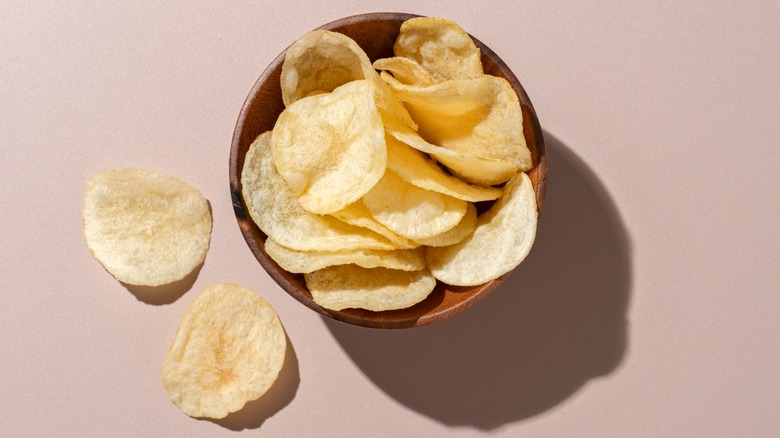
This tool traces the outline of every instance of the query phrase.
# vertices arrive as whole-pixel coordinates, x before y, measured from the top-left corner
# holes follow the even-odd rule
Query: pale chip
[[[265,251],[277,264],[285,270],[292,273],[308,273],[331,266],[349,264],[354,264],[366,268],[382,267],[392,269],[407,271],[415,271],[424,269],[425,265],[424,253],[423,248],[399,250],[371,250],[361,249],[337,251],[299,251],[287,248],[277,243],[271,239],[267,239],[265,243]]]
[[[173,342],[164,361],[162,372],[162,381],[171,401],[186,414],[193,417],[222,418],[228,414],[239,410],[249,401],[259,398],[270,388],[277,378],[284,362],[287,341],[281,322],[271,305],[254,292],[234,284],[217,284],[205,290],[192,303],[180,322]]]
[[[483,74],[480,52],[471,38],[459,25],[447,19],[432,17],[419,17],[405,21],[401,27],[394,48],[394,55],[413,59],[423,67],[435,78],[439,81],[479,77]]]
[[[377,221],[368,210],[361,199],[339,211],[331,214],[333,217],[352,225],[365,228],[374,232],[384,237],[395,245],[399,249],[409,249],[421,246],[413,241],[397,234]]]
[[[365,79],[372,83],[372,94],[379,108],[391,114],[405,124],[415,129],[417,128],[405,108],[393,95],[391,91],[373,68],[367,55],[354,40],[340,33],[322,30],[314,30],[305,34],[290,46],[286,52],[280,79],[283,103],[287,106],[304,97],[324,92],[330,92],[342,85],[352,81]]]
[[[395,94],[406,106],[418,126],[418,134],[431,144],[473,155],[482,158],[506,161],[515,164],[520,171],[528,171],[532,166],[532,158],[523,134],[523,119],[522,110],[517,96],[511,86],[505,79],[485,74],[479,78],[453,80],[426,87],[403,84],[393,78],[385,78]]]
[[[432,75],[419,64],[415,61],[409,58],[399,57],[377,59],[372,66],[377,70],[382,70],[381,77],[389,72],[395,79],[404,84],[420,86],[427,86],[432,85],[438,82]]]
[[[242,193],[253,220],[266,235],[289,248],[305,251],[334,251],[359,248],[374,249],[395,249],[396,246],[383,237],[367,229],[350,225],[333,217],[325,215],[318,215],[308,212],[301,207],[274,166],[270,145],[272,133],[266,132],[257,138],[250,147],[246,155],[241,177]]]
[[[280,115],[273,129],[271,148],[276,169],[286,182],[290,190],[304,209],[313,213],[326,214],[340,210],[359,199],[381,178],[386,167],[386,150],[383,124],[372,94],[372,85],[366,80],[357,80],[340,86],[330,93],[312,96],[297,101],[287,107]]]
[[[525,173],[520,173],[505,185],[503,195],[490,209],[479,217],[475,231],[466,240],[451,246],[440,248],[428,248],[426,254],[427,266],[438,280],[451,285],[460,286],[472,286],[482,284],[497,278],[518,266],[530,251],[535,237],[537,221],[537,209],[535,196],[530,179]]]
[[[200,192],[181,180],[152,170],[129,168],[125,169],[100,171],[93,175],[86,184],[83,211],[83,226],[86,243],[94,258],[119,281],[132,285],[157,286],[170,283],[184,278],[203,262],[209,246],[212,226],[212,219],[208,203]]]
[[[437,281],[427,270],[413,271],[401,271],[382,268],[368,269],[353,265],[339,265],[304,274],[306,284],[315,302],[324,308],[332,310],[341,310],[347,308],[359,308],[375,311],[395,310],[410,307],[426,298],[433,290]]]
[[[489,201],[499,198],[502,192],[501,188],[471,185],[458,178],[444,172],[436,163],[423,153],[401,142],[390,134],[386,137],[387,153],[387,167],[398,174],[403,179],[418,187],[444,194],[460,199],[471,202]]]
[[[461,242],[472,234],[476,228],[477,220],[477,210],[474,204],[469,203],[467,207],[467,212],[458,224],[451,229],[441,234],[427,238],[420,239],[416,240],[419,244],[431,247],[442,247],[452,245]]]
[[[406,144],[420,151],[428,154],[444,165],[457,176],[470,183],[487,186],[503,183],[512,178],[518,171],[517,166],[509,161],[479,157],[472,154],[460,151],[456,151],[428,143],[418,133],[389,117],[382,117],[386,133]]]
[[[363,201],[366,207],[375,219],[397,234],[412,240],[431,237],[444,232],[456,226],[465,215],[467,202],[439,193],[419,188],[405,181],[392,171],[387,170],[381,180],[364,196]]]

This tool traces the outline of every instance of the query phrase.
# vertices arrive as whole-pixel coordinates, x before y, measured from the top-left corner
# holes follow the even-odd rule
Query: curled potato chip
[[[372,94],[375,98],[377,107],[391,114],[405,124],[415,129],[417,128],[405,108],[393,95],[391,91],[373,68],[367,55],[354,40],[340,33],[322,30],[315,30],[305,34],[290,46],[286,52],[280,79],[283,103],[287,106],[304,97],[324,92],[330,92],[348,82],[366,79],[372,84]]]
[[[484,75],[473,79],[453,80],[427,87],[405,85],[394,79],[388,79],[388,83],[398,98],[404,102],[410,113],[418,125],[418,133],[428,142],[449,149],[459,151],[483,158],[507,161],[516,165],[519,170],[526,171],[532,167],[532,159],[523,134],[523,120],[522,111],[518,98],[511,86],[505,79],[493,76]]]
[[[459,177],[470,183],[488,186],[503,183],[512,178],[518,171],[517,166],[509,161],[485,158],[461,151],[456,151],[428,143],[418,133],[389,117],[382,117],[386,133],[400,141],[420,151],[428,154],[444,165]]]
[[[270,148],[271,132],[266,132],[258,137],[247,152],[241,176],[242,193],[253,220],[266,235],[289,248],[304,251],[334,251],[359,248],[376,249],[395,249],[395,245],[383,237],[367,229],[350,225],[330,216],[313,214],[303,209],[276,170]]]
[[[364,196],[363,201],[366,207],[375,219],[396,233],[411,240],[427,238],[440,234],[456,226],[466,213],[466,202],[443,194],[419,188],[405,181],[392,171],[387,170],[381,180]]]
[[[471,185],[456,177],[450,175],[445,172],[433,161],[421,152],[401,142],[389,134],[386,138],[388,160],[387,167],[398,174],[403,179],[418,187],[444,194],[467,201],[474,202],[493,200],[499,198],[502,192],[501,188]]]
[[[209,247],[212,221],[208,203],[200,192],[181,180],[152,170],[130,168],[97,172],[87,181],[83,209],[83,226],[86,243],[91,253],[117,280],[129,284],[147,286],[158,286],[182,279],[202,263]]]
[[[365,206],[362,200],[359,200],[354,203],[331,215],[349,224],[360,227],[366,228],[384,237],[395,245],[399,249],[409,249],[421,246],[413,241],[397,234],[374,219],[374,218]]]
[[[415,271],[424,269],[425,264],[423,248],[399,250],[369,250],[361,249],[337,251],[299,251],[287,248],[277,243],[273,239],[268,239],[265,244],[265,252],[285,270],[292,273],[309,273],[329,266],[349,264],[354,264],[366,268],[382,267],[392,269],[407,271]]]
[[[377,59],[373,64],[373,67],[378,70],[382,70],[380,77],[384,77],[385,72],[389,72],[395,79],[404,84],[420,86],[427,86],[432,85],[438,82],[432,75],[419,64],[415,61],[409,58],[399,57]]]
[[[306,284],[315,302],[324,308],[332,310],[341,310],[347,308],[359,308],[375,311],[395,310],[410,307],[426,298],[435,287],[436,280],[427,270],[413,271],[401,271],[383,268],[368,269],[353,265],[339,265],[304,274]]]
[[[396,41],[394,45],[394,52],[396,56],[410,58],[417,62],[439,81],[479,77],[483,74],[480,52],[469,35],[457,24],[450,20],[433,17],[419,17],[405,21],[401,27]]]
[[[477,210],[474,204],[468,203],[466,213],[459,223],[451,229],[441,234],[427,238],[419,239],[416,242],[422,245],[432,247],[442,247],[452,245],[462,241],[472,234],[475,229],[477,222]]]
[[[286,347],[286,336],[280,320],[270,304],[254,292],[234,284],[217,284],[205,290],[192,303],[180,323],[162,368],[162,381],[171,401],[186,414],[193,417],[221,418],[242,408],[246,402],[259,398],[270,388],[277,378],[284,362]]]
[[[537,211],[535,195],[529,177],[524,173],[520,173],[505,185],[503,195],[489,210],[479,217],[474,232],[465,240],[455,245],[439,248],[428,248],[426,252],[427,266],[438,280],[451,285],[460,286],[472,286],[482,284],[497,278],[518,266],[529,252],[534,241],[537,222]]]
[[[330,93],[312,96],[295,102],[286,108],[279,117],[273,129],[271,148],[276,169],[285,181],[290,190],[304,209],[317,214],[327,214],[340,210],[362,197],[382,176],[386,167],[386,151],[384,130],[382,120],[373,100],[370,83],[364,79],[342,85]]]

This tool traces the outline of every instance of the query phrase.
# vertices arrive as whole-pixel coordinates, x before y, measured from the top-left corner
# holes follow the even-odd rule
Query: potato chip
[[[394,46],[394,52],[396,56],[410,58],[417,62],[439,81],[445,81],[453,79],[464,79],[478,77],[483,74],[480,52],[469,35],[457,24],[447,19],[431,17],[421,17],[408,20],[403,23]]]
[[[472,154],[448,149],[428,143],[418,133],[389,117],[382,117],[386,133],[400,141],[420,151],[428,154],[444,165],[457,176],[470,183],[488,186],[503,183],[512,178],[518,171],[517,166],[508,161],[477,157]]]
[[[271,148],[276,169],[285,181],[290,190],[304,209],[313,213],[326,214],[340,210],[359,199],[381,178],[386,167],[386,151],[384,131],[382,120],[373,100],[370,83],[364,79],[342,85],[330,93],[311,96],[293,103],[282,112],[273,129]]]
[[[459,223],[451,229],[441,234],[427,238],[420,239],[416,240],[419,244],[432,247],[442,247],[452,245],[460,242],[464,240],[474,232],[477,222],[477,210],[474,204],[468,203],[466,213]]]
[[[415,129],[417,128],[405,108],[393,95],[388,87],[373,68],[368,57],[355,41],[343,34],[322,30],[315,30],[305,34],[289,47],[286,52],[280,79],[283,103],[287,106],[304,97],[315,93],[330,92],[348,82],[366,79],[373,85],[372,94],[379,108],[391,114],[405,124]]]
[[[420,188],[433,191],[471,202],[476,202],[492,200],[499,198],[502,192],[501,188],[471,185],[456,177],[450,175],[443,171],[436,163],[421,152],[401,142],[389,134],[386,138],[388,160],[387,167],[398,174],[401,178]]]
[[[472,79],[453,80],[427,87],[405,85],[394,79],[388,79],[388,83],[397,97],[403,102],[418,125],[418,134],[428,142],[449,149],[463,152],[482,158],[493,159],[511,162],[521,171],[528,171],[532,166],[532,159],[523,134],[523,121],[522,110],[516,94],[509,83],[505,79],[493,76],[485,75]]]
[[[466,240],[448,247],[427,249],[426,258],[428,267],[437,279],[448,284],[458,286],[472,286],[482,284],[497,278],[518,266],[529,252],[534,241],[536,231],[537,215],[536,199],[530,179],[525,173],[520,173],[505,185],[503,195],[490,209],[478,218],[476,229]]]
[[[374,219],[374,218],[365,206],[362,200],[359,200],[354,203],[337,212],[333,213],[332,216],[349,224],[360,227],[366,228],[384,237],[395,245],[399,249],[409,249],[421,246],[413,241],[398,235]]]
[[[361,249],[337,251],[299,251],[287,248],[270,239],[265,241],[265,251],[277,264],[285,270],[292,273],[309,273],[329,266],[349,264],[354,264],[366,268],[384,267],[386,268],[407,271],[415,271],[424,269],[425,264],[423,248],[416,249],[394,250],[369,250]]]
[[[387,170],[381,180],[364,196],[363,201],[366,207],[375,219],[397,234],[412,240],[427,238],[440,234],[456,226],[466,213],[466,202],[449,196],[419,188],[405,181],[392,171]]]
[[[93,256],[118,280],[128,284],[146,286],[158,286],[176,281],[185,277],[203,262],[210,243],[212,219],[208,203],[200,192],[181,180],[152,170],[129,168],[97,172],[87,181],[83,209],[83,226],[86,243]]]
[[[377,59],[372,66],[377,70],[382,70],[383,72],[389,72],[395,79],[404,84],[420,86],[427,86],[432,85],[438,82],[432,75],[419,64],[415,61],[409,58],[399,57]]]
[[[186,414],[193,417],[222,418],[228,414],[239,410],[249,401],[259,398],[270,388],[277,378],[284,362],[287,342],[285,332],[277,315],[269,303],[254,292],[234,284],[217,284],[205,290],[192,303],[180,323],[173,342],[164,361],[162,372],[162,381],[171,401]]]
[[[395,245],[383,237],[367,229],[353,226],[330,216],[318,215],[308,212],[301,207],[274,166],[270,145],[272,134],[267,132],[257,138],[247,152],[241,176],[242,193],[253,220],[266,235],[289,248],[304,251],[334,251],[359,248],[374,249],[395,249]]]
[[[324,308],[332,310],[341,310],[347,308],[359,308],[375,311],[395,310],[410,307],[426,298],[435,287],[436,281],[427,270],[413,271],[401,271],[382,268],[368,269],[353,265],[339,265],[304,274],[306,284],[315,302]]]

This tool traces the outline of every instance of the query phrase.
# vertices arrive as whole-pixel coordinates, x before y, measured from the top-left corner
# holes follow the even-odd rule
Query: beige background
[[[780,2],[732,2],[524,2],[401,2],[340,1],[316,7],[304,2],[128,2],[0,1],[0,224],[3,234],[0,269],[0,436],[226,436],[236,434],[272,436],[421,436],[766,437],[779,435],[780,353],[779,197],[780,133]],[[244,98],[266,64],[303,32],[342,16],[385,10],[451,17],[497,52],[522,80],[537,109],[548,142],[550,163],[548,199],[534,251],[506,285],[465,315],[418,331],[376,332],[326,321],[298,304],[271,281],[247,249],[233,216],[228,187],[228,154],[233,127]],[[85,247],[79,222],[84,181],[96,170],[130,166],[149,167],[178,176],[200,189],[211,202],[215,222],[211,250],[187,293],[123,288],[93,260]],[[223,422],[198,421],[185,416],[167,399],[159,378],[162,360],[182,314],[198,293],[215,282],[237,282],[260,292],[277,308],[293,346],[279,382],[263,400]]]

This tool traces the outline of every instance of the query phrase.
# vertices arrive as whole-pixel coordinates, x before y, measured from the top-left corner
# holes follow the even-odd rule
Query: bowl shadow
[[[256,400],[250,401],[240,410],[232,413],[221,419],[206,419],[227,429],[235,431],[240,431],[246,429],[257,429],[267,420],[291,403],[297,392],[300,382],[299,366],[297,356],[288,336],[284,362],[277,379],[268,391]]]
[[[538,415],[562,403],[592,379],[612,373],[622,361],[627,349],[627,311],[632,283],[632,252],[629,234],[607,190],[592,170],[566,146],[550,134],[544,132],[552,176],[534,247],[528,257],[499,288],[469,311],[443,322],[415,330],[372,330],[352,326],[324,318],[325,324],[356,365],[382,390],[405,406],[444,424],[490,430]]]

